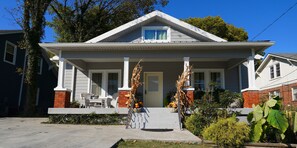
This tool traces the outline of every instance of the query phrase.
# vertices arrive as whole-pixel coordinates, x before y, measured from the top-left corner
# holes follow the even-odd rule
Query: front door
[[[149,107],[162,107],[163,105],[163,73],[161,72],[145,72],[144,75],[145,80],[144,91],[144,106]]]

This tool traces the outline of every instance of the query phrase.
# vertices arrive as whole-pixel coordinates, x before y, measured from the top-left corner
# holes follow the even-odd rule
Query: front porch
[[[180,73],[189,65],[193,66],[193,73],[187,84],[192,88],[188,93],[193,94],[194,89],[207,90],[210,82],[216,82],[218,87],[236,92],[240,92],[242,88],[255,89],[254,66],[254,56],[256,52],[265,48],[271,44],[266,42],[244,43],[237,44],[235,43],[218,42],[214,43],[190,43],[186,44],[180,43],[157,44],[113,43],[77,43],[41,44],[41,46],[59,55],[59,72],[58,85],[55,90],[57,92],[55,98],[55,107],[69,107],[69,102],[76,100],[80,100],[80,93],[93,93],[100,97],[104,97],[111,96],[118,93],[118,99],[119,107],[126,107],[126,94],[130,91],[129,84],[129,76],[132,72],[130,66],[134,66],[142,58],[143,73],[140,80],[145,83],[137,91],[141,100],[144,101],[144,106],[149,107],[163,107],[163,101],[167,93],[175,89],[175,83]],[[247,73],[242,72],[245,70],[241,67],[243,61],[247,61]]]

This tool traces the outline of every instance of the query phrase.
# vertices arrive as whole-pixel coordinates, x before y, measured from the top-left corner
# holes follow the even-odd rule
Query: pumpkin
[[[137,103],[135,103],[135,108],[139,108],[139,104]]]

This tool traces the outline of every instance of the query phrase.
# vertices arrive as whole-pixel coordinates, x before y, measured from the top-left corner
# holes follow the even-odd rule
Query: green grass
[[[134,140],[130,140],[128,141],[121,141],[118,145],[117,144],[118,148],[152,148],[160,148],[164,147],[175,148],[201,148],[212,147],[212,145],[200,144],[181,143],[174,142],[170,142],[152,141],[148,141]]]

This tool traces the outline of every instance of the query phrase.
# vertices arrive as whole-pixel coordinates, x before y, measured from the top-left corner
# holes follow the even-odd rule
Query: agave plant
[[[253,112],[251,112],[248,116],[248,121],[250,122],[251,126],[251,139],[253,142],[266,141],[274,142],[278,142],[285,139],[285,133],[289,125],[288,121],[285,115],[281,110],[281,101],[279,97],[275,97],[266,101],[265,103],[258,105],[253,105]]]

